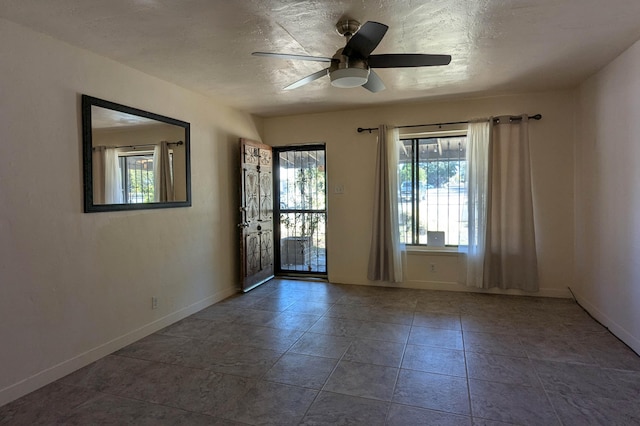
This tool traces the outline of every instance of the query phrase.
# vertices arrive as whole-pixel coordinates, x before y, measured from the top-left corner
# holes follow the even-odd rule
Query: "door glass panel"
[[[326,251],[326,195],[325,150],[323,145],[277,149],[277,160],[278,180],[276,188],[278,192],[278,207],[279,255],[279,271],[311,274],[324,276],[327,272]]]

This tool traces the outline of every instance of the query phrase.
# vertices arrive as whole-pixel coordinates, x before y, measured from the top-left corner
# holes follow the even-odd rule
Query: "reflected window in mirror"
[[[124,203],[145,203],[163,201],[175,201],[173,194],[175,188],[173,178],[173,150],[169,148],[169,184],[168,188],[173,191],[169,194],[156,189],[161,187],[155,180],[162,177],[156,166],[158,163],[156,151],[122,151],[118,153],[118,159],[120,168],[121,180],[120,185],[118,189],[122,196]],[[183,142],[176,142],[175,144],[179,145]]]
[[[92,97],[83,94],[82,101],[85,202],[85,212],[176,207],[191,206],[190,188],[189,123]]]

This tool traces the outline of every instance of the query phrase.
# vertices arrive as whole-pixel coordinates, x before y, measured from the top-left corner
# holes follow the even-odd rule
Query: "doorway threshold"
[[[304,274],[288,273],[282,272],[284,273],[278,273],[274,278],[288,279],[305,280],[312,281],[329,282],[328,276],[324,275],[308,274]]]

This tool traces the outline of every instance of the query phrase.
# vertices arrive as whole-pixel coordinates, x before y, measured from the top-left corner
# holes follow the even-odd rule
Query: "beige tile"
[[[471,426],[472,422],[470,417],[463,416],[442,412],[395,404],[391,404],[386,425],[392,426],[422,425],[427,426],[431,425],[448,426]]]
[[[504,383],[536,387],[540,388],[541,384],[531,361],[527,358],[498,356],[498,355],[469,352],[466,355],[467,369],[469,378]]]
[[[383,322],[363,321],[361,325],[354,334],[359,338],[378,340],[401,343],[406,343],[408,337],[411,329],[411,327],[407,325],[389,323]]]
[[[337,363],[336,359],[289,353],[282,356],[276,363],[264,376],[264,380],[285,384],[321,390],[329,376],[334,369]]]
[[[463,334],[464,345],[465,351],[518,357],[526,357],[527,355],[518,335],[493,333],[477,332],[465,331]]]
[[[402,369],[413,370],[463,377],[466,378],[467,374],[465,366],[465,356],[463,351],[459,350],[435,347],[415,345],[407,345],[402,362]]]
[[[328,317],[323,317],[316,322],[309,330],[309,332],[323,334],[346,337],[356,337],[358,331],[362,325],[363,322],[359,320]]]
[[[343,360],[393,367],[399,367],[403,356],[405,345],[402,343],[357,338],[353,341],[344,355]]]
[[[462,333],[459,331],[427,327],[420,327],[412,326],[408,341],[409,344],[438,347],[461,350],[463,349]]]
[[[416,326],[438,328],[442,328],[452,330],[461,330],[461,325],[460,316],[457,314],[434,312],[415,312],[412,325]]]
[[[466,378],[464,378],[431,373],[401,369],[394,392],[393,401],[395,403],[464,415],[470,415],[469,397]]]
[[[0,424],[94,424],[179,425],[302,424],[307,425],[360,424],[452,424],[501,426],[517,424],[618,425],[639,424],[640,358],[570,300],[342,285],[298,280],[275,279],[245,294],[240,294],[205,309],[29,395],[0,408]]]
[[[205,370],[158,363],[147,368],[137,376],[133,384],[124,389],[119,395],[135,399],[200,413],[207,413],[214,414],[224,412],[231,402],[243,397],[255,384],[255,380],[242,377],[220,374]]]
[[[550,400],[563,424],[567,426],[589,426],[604,425],[617,426],[640,425],[640,406],[637,400],[633,401],[622,401],[613,399],[598,397],[586,397],[577,394],[563,395],[555,393],[548,393]]]
[[[268,327],[283,329],[289,329],[306,331],[316,323],[321,317],[320,315],[308,314],[289,311],[285,311],[264,325]]]
[[[352,338],[307,332],[289,349],[289,353],[294,353],[319,356],[338,359],[342,357],[347,350],[353,339]]]
[[[77,408],[61,420],[61,424],[78,426],[115,424],[130,425],[170,425],[183,426],[192,425],[197,426],[211,424],[216,420],[208,416],[187,411],[141,401],[123,398],[105,394],[99,398],[90,401]]]
[[[470,379],[469,384],[473,415],[481,418],[517,424],[548,426],[560,424],[555,412],[542,389],[538,388]]]
[[[6,405],[0,407],[0,425],[43,425],[56,424],[71,413],[74,409],[93,399],[100,398],[102,394],[90,390],[85,387],[64,384],[59,380]]]
[[[397,368],[355,362],[342,360],[338,364],[327,381],[324,390],[342,394],[387,401],[391,400],[396,379],[398,372]]]
[[[258,383],[242,398],[235,401],[228,410],[221,414],[223,418],[249,424],[262,424],[283,425],[296,424],[301,421],[303,417],[313,402],[319,391],[263,381]]]
[[[300,424],[302,426],[322,426],[345,425],[357,425],[380,426],[384,425],[389,403],[386,402],[329,392],[321,392],[308,411]]]
[[[59,380],[63,383],[89,389],[98,392],[104,392],[112,394],[120,394],[127,388],[131,386],[137,381],[139,376],[148,368],[156,364],[150,361],[114,355],[109,355]]]

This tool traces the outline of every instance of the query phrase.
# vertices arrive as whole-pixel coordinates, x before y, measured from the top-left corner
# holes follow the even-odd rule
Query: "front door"
[[[276,170],[276,210],[275,219],[277,263],[276,261],[276,272],[289,275],[304,275],[327,278],[326,230],[327,208],[326,197],[325,146],[322,144],[275,148],[274,163]]]
[[[241,269],[242,291],[247,291],[265,282],[274,276],[273,228],[273,196],[272,151],[270,146],[241,138],[240,142],[241,156],[241,186],[240,227]]]

